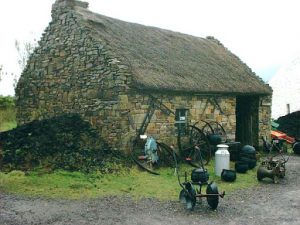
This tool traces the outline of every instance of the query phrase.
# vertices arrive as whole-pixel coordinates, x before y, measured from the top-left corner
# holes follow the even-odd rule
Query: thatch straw
[[[116,55],[120,56],[121,62],[129,65],[137,88],[144,89],[166,91],[187,92],[200,93],[247,94],[272,94],[271,88],[267,85],[257,76],[253,73],[249,67],[227,49],[217,40],[211,37],[202,38],[162,29],[122,21],[97,14],[83,8],[75,7],[76,11],[84,18],[88,25],[96,31],[96,35],[99,40],[103,40],[109,45]]]

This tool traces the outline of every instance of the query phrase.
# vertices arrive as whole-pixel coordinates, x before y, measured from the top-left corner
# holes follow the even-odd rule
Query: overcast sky
[[[225,46],[249,66],[255,72],[266,81],[277,72],[279,68],[300,52],[300,12],[300,0],[294,0],[148,0],[87,0],[90,4],[90,10],[108,16],[131,22],[158,27],[202,37],[213,36],[221,41]],[[0,25],[1,31],[0,40],[0,65],[4,65],[4,72],[20,74],[20,70],[17,63],[18,59],[17,52],[14,46],[15,39],[21,42],[31,42],[35,39],[39,39],[41,34],[51,20],[51,6],[55,0],[9,0],[0,2]],[[12,78],[8,74],[5,80],[0,83],[0,95],[13,95]]]

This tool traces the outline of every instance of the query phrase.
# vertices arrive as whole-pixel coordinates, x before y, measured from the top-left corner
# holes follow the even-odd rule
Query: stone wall
[[[235,112],[235,97],[221,97],[215,98],[218,105],[211,100],[212,97],[191,95],[183,95],[165,94],[159,95],[157,94],[153,96],[165,106],[173,112],[175,113],[176,109],[180,109],[184,108],[187,109],[187,120],[190,125],[200,121],[196,126],[201,128],[206,124],[201,122],[201,120],[210,121],[217,121],[223,126],[230,140],[234,140],[235,138],[236,121]],[[126,137],[133,137],[141,126],[149,107],[149,97],[147,94],[143,94],[139,92],[135,92],[128,95],[123,96],[124,101],[123,108],[127,113],[123,115],[122,122],[123,126],[120,126],[122,133],[116,137],[116,141],[121,136],[123,140],[123,146],[127,146],[128,138]],[[171,144],[176,145],[177,135],[177,131],[175,125],[175,115],[173,114],[168,115],[157,107],[155,107],[156,109],[147,128],[146,133],[154,137],[158,140]],[[106,135],[110,135],[108,130]],[[133,124],[129,122],[133,120]]]
[[[123,95],[131,81],[126,65],[121,65],[119,60],[114,55],[107,46],[104,41],[93,39],[93,35],[90,35],[93,31],[89,29],[75,12],[71,10],[68,5],[63,6],[54,4],[52,11],[52,21],[47,28],[39,42],[39,46],[30,57],[16,88],[17,104],[17,120],[19,125],[38,119],[38,120],[67,113],[79,113],[84,119],[89,121],[95,126],[97,125],[100,132],[109,129],[112,131],[107,138],[112,139],[115,137],[120,125],[118,120],[120,113],[117,106],[121,96]]]
[[[259,108],[259,146],[262,146],[263,143],[261,137],[265,137],[269,140],[270,140],[271,122],[271,109],[272,97],[270,96],[266,96],[264,97],[260,97]]]
[[[99,132],[112,148],[128,150],[130,141],[136,134],[136,131],[141,125],[149,106],[149,95],[144,91],[132,89],[131,76],[127,66],[123,63],[121,58],[116,57],[105,41],[93,38],[93,32],[75,11],[71,10],[73,6],[66,1],[57,1],[52,10],[52,20],[39,42],[39,46],[30,57],[27,65],[19,81],[16,89],[17,103],[17,119],[19,125],[32,121],[70,113],[79,113],[83,119],[89,121]],[[189,125],[201,120],[220,122],[225,129],[230,140],[235,140],[236,120],[235,110],[236,104],[236,96],[215,96],[160,94],[152,94],[173,112],[180,108],[187,108]],[[156,109],[146,132],[156,138],[169,144],[176,144],[176,131],[174,115],[165,115],[162,111]],[[266,134],[269,130],[270,107],[262,106],[259,112],[261,134]],[[77,7],[88,7],[85,5],[77,5]],[[205,124],[197,124],[201,128]]]

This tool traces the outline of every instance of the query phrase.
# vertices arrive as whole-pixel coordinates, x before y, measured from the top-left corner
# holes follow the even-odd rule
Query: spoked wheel
[[[173,153],[174,150],[168,145],[162,142],[157,142],[158,147],[159,165],[162,166],[168,167],[175,168],[175,163]],[[178,159],[176,152],[174,152],[176,158]]]
[[[218,206],[219,200],[219,196],[218,189],[216,183],[213,182],[209,184],[208,185],[206,189],[206,194],[212,194],[214,195],[207,196],[207,202],[211,209],[215,210]]]
[[[157,163],[153,163],[150,159],[145,156],[144,148],[146,141],[138,138],[137,138],[132,141],[131,152],[131,157],[134,162],[142,169],[152,174],[158,175],[160,174],[154,171],[156,166],[157,166]]]
[[[214,131],[209,122],[207,122],[203,120],[200,121],[206,124],[203,126],[202,127],[202,131],[207,137],[212,134],[214,134]]]
[[[209,162],[211,157],[211,151],[209,143],[207,138],[203,132],[198,128],[194,126],[190,125],[188,126],[189,132],[189,136],[187,137],[188,138],[179,136],[178,138],[178,142],[179,148],[181,152],[185,158],[185,160],[193,166],[198,168],[201,167]]]
[[[170,147],[166,144],[161,142],[157,142],[157,152],[154,154],[157,154],[158,158],[158,162],[153,163],[149,157],[145,156],[144,148],[146,141],[141,139],[137,139],[132,142],[133,143],[132,145],[131,156],[134,162],[141,168],[153,174],[158,175],[160,174],[154,170],[159,166],[163,166],[175,168],[175,164],[173,156],[173,151],[171,147]]]
[[[227,135],[222,125],[219,123],[215,121],[213,121],[209,123],[211,128],[212,128],[213,132],[213,134],[219,135],[221,139],[221,143],[225,143],[227,140]]]
[[[210,161],[211,155],[211,151],[208,139],[207,138],[203,132],[198,128],[194,126],[191,126],[190,133],[190,142],[194,147],[194,149],[190,152],[191,164],[195,166],[195,167],[199,167],[205,165]]]

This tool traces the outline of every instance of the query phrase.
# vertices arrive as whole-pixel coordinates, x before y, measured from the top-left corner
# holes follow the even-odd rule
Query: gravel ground
[[[209,209],[205,199],[202,204],[197,204],[195,210],[191,212],[185,210],[184,207],[177,202],[162,202],[152,199],[146,199],[136,202],[128,198],[119,198],[115,197],[102,199],[73,201],[69,200],[52,200],[40,198],[22,197],[15,195],[0,193],[0,225],[18,225],[41,224],[62,225],[123,224],[133,225],[142,224],[149,224],[153,225],[164,224],[170,224],[174,225],[185,224],[233,224],[279,224],[300,225],[300,184],[299,180],[300,162],[300,157],[292,156],[287,164],[287,174],[285,178],[280,180],[279,184],[273,184],[269,182],[263,182],[257,187],[252,189],[237,191],[220,200],[219,206],[217,210],[213,211]]]

